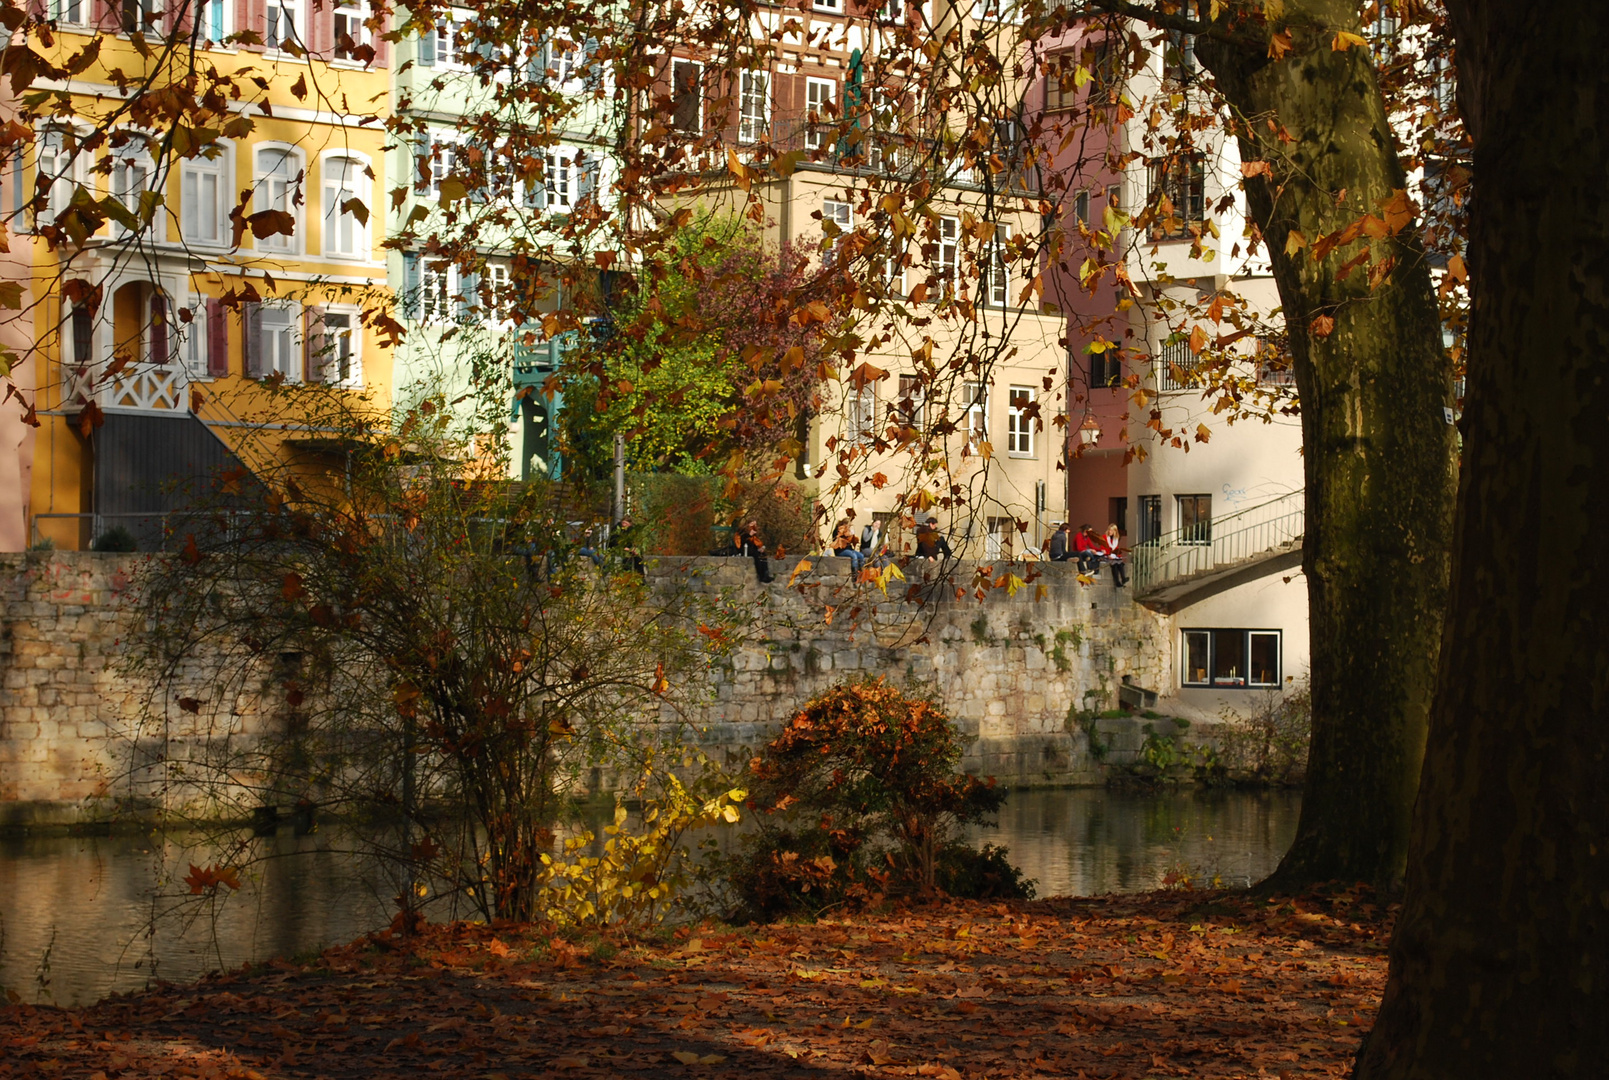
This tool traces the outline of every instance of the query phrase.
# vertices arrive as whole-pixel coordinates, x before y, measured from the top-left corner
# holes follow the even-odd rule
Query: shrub
[[[138,551],[138,543],[133,534],[124,526],[114,526],[96,537],[91,544],[92,550],[99,552],[130,553]]]
[[[724,867],[743,916],[760,919],[840,905],[864,906],[888,896],[967,895],[1026,895],[1025,885],[997,847],[979,853],[952,839],[956,826],[980,822],[1001,805],[1005,795],[993,782],[957,773],[962,751],[954,726],[933,700],[906,694],[879,681],[842,683],[806,704],[751,766],[751,806],[761,812],[758,828]]]
[[[1220,714],[1226,725],[1219,762],[1230,778],[1268,784],[1291,784],[1300,782],[1305,773],[1311,734],[1311,693],[1305,684],[1295,684],[1283,690],[1268,691],[1257,699],[1249,716],[1243,716],[1226,709]]]

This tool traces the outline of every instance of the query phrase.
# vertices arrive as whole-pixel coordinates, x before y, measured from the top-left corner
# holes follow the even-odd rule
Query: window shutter
[[[304,346],[304,381],[310,384],[325,382],[323,369],[326,359],[326,342],[324,318],[325,312],[323,306],[308,306],[303,308],[304,322],[303,342]]]
[[[244,374],[248,377],[261,378],[266,374],[262,332],[261,303],[257,302],[247,302],[242,305]]]
[[[47,18],[46,11],[46,5],[44,0],[29,0],[27,7],[27,12],[28,16],[42,22]]]
[[[417,64],[421,66],[434,67],[436,60],[435,39],[435,31],[431,28],[425,27],[418,37]]]
[[[476,316],[480,308],[479,285],[479,274],[472,272],[464,272],[459,275],[460,287],[460,296],[457,310],[459,321],[467,321]]]
[[[539,84],[545,81],[550,50],[549,39],[545,38],[533,48],[527,60],[526,69],[526,80],[533,84]]]
[[[150,302],[150,337],[149,362],[156,365],[166,365],[170,358],[169,342],[170,338],[170,329],[168,319],[168,299],[160,293],[153,293]]]
[[[121,9],[120,0],[90,0],[94,5],[94,18],[96,27],[104,33],[117,33],[121,31],[122,27]]]
[[[165,0],[164,22],[170,34],[175,34],[179,42],[186,43],[190,41],[194,30],[195,23],[194,12],[203,0]],[[219,0],[210,0],[210,2],[219,2]]]
[[[400,305],[404,317],[418,318],[422,308],[421,295],[422,282],[420,260],[418,254],[405,251],[402,256],[403,270],[403,284]]]
[[[228,329],[225,306],[217,298],[207,298],[204,306],[206,325],[206,369],[208,377],[219,378],[229,375],[228,338]]]
[[[582,202],[596,198],[600,172],[601,160],[597,154],[578,150],[576,165],[577,187],[577,201]]]
[[[310,14],[306,43],[309,51],[316,58],[328,60],[334,53],[334,0],[310,0],[315,9]]]
[[[266,31],[266,4],[259,0],[235,0],[235,25],[234,30],[238,33],[250,32],[262,37]],[[259,43],[242,45],[245,49],[256,52],[264,51],[265,46]],[[219,0],[220,3],[228,0]]]
[[[602,70],[598,63],[596,55],[599,49],[600,43],[596,38],[587,38],[583,43],[581,60],[585,87],[589,90],[597,90],[602,84]]]
[[[381,26],[378,31],[370,31],[371,44],[374,50],[374,56],[373,65],[379,67],[389,67],[390,42],[383,36],[389,32],[391,20],[390,14],[386,13],[382,18]]]
[[[418,191],[429,191],[432,175],[431,161],[432,153],[432,143],[428,130],[417,133],[415,140],[415,158],[416,164],[413,187]]]

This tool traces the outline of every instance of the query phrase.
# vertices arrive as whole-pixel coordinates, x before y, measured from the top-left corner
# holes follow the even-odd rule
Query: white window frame
[[[972,9],[971,14],[972,19],[977,22],[1021,22],[1024,18],[1022,7],[1014,0],[977,0]]]
[[[130,142],[109,152],[111,166],[109,174],[110,194],[138,219],[141,197],[144,192],[160,190],[160,179],[157,175],[155,162],[147,143],[139,133],[134,133]],[[126,237],[135,234],[122,224],[114,222],[112,226],[114,237]],[[151,228],[155,233],[159,217],[153,217]]]
[[[969,443],[989,440],[989,387],[986,382],[976,381],[969,381],[962,384],[964,399],[964,433]]]
[[[1036,389],[1030,386],[1012,385],[1008,389],[1008,435],[1007,446],[1008,456],[1016,458],[1031,458],[1035,456],[1035,421],[1028,409],[1037,399]]]
[[[186,321],[179,317],[177,309],[172,312],[170,319],[170,339],[170,350],[181,358],[191,380],[209,379],[207,316],[205,297],[192,294],[186,298],[184,309],[189,311],[190,319]]]
[[[836,14],[843,14],[844,7],[843,0],[812,0],[812,10],[819,13]]]
[[[67,136],[77,134],[59,123],[43,127],[36,137],[36,173],[51,177],[45,208],[36,215],[35,227],[53,224],[59,214],[66,209],[76,188],[80,186],[83,170],[81,152],[67,150]]]
[[[343,31],[351,39],[353,49],[372,43],[369,29],[365,25],[366,14],[362,0],[332,0],[332,56],[338,61],[357,63],[350,52],[342,51],[340,40]]]
[[[1273,689],[1283,685],[1283,631],[1276,629],[1232,627],[1191,627],[1180,630],[1180,686],[1188,688],[1215,689]],[[1241,637],[1247,670],[1241,675],[1224,677],[1221,681],[1216,674],[1218,637],[1236,635]],[[1273,638],[1276,657],[1275,669],[1270,680],[1254,680],[1250,671],[1253,641],[1257,637]],[[1193,644],[1205,652],[1205,667],[1193,669],[1191,665]]]
[[[867,383],[857,391],[852,386],[845,390],[845,432],[847,441],[864,445],[871,445],[877,437],[877,383],[873,381]]]
[[[985,559],[992,560],[1004,558],[1011,559],[1014,554],[1017,530],[1015,518],[1008,516],[1003,517],[989,517],[986,522],[985,543]]]
[[[1010,301],[1010,272],[1005,257],[1006,247],[1011,235],[1011,226],[1002,224],[995,227],[995,239],[990,242],[982,260],[984,269],[982,286],[979,299],[982,303],[995,307],[1007,307]]]
[[[305,48],[306,42],[307,6],[304,0],[266,0],[264,27],[264,45],[270,54],[291,55],[278,47],[282,41],[290,40]],[[290,31],[288,38],[280,24],[288,21]]]
[[[302,306],[294,302],[263,303],[259,310],[259,328],[260,344],[264,354],[261,361],[262,377],[270,377],[278,371],[286,382],[303,382]],[[270,344],[271,334],[274,344]]]
[[[837,85],[836,80],[806,76],[806,99],[807,125],[805,133],[805,148],[812,150],[819,149],[825,145],[828,124],[836,119],[836,105]]]
[[[508,263],[499,261],[489,261],[485,268],[484,283],[490,303],[483,313],[488,324],[496,326],[510,326],[511,322],[506,315],[509,288],[511,281],[511,268]]]
[[[469,20],[467,11],[453,7],[434,28],[435,44],[435,66],[450,70],[468,70],[473,66],[472,61],[466,60],[465,54],[473,54],[473,48],[466,46],[462,51],[454,44],[457,34]]]
[[[905,261],[906,250],[891,233],[889,240],[890,245],[900,245],[884,258],[885,286],[890,297],[905,298],[908,294]]]
[[[229,217],[233,179],[234,146],[228,142],[219,142],[215,156],[200,156],[185,159],[180,163],[179,228],[181,239],[186,245],[210,248],[228,247],[231,237]],[[212,230],[208,231],[202,227],[204,217],[211,217]]]
[[[876,9],[875,17],[878,22],[884,25],[903,25],[906,19],[907,0],[884,0]]]
[[[425,190],[433,200],[439,198],[443,181],[454,172],[457,164],[457,155],[462,143],[460,139],[442,129],[431,131],[430,142],[430,155],[429,180]],[[417,169],[414,180],[418,181]]]
[[[921,375],[913,374],[900,374],[898,378],[897,396],[890,407],[890,412],[898,423],[908,426],[919,433],[926,429],[927,386]],[[910,408],[906,411],[903,402],[910,401]]]
[[[771,83],[769,71],[755,69],[747,69],[739,72],[738,104],[739,112],[737,138],[740,145],[751,145],[762,140],[769,130],[771,114]]]
[[[577,149],[569,146],[556,146],[547,150],[544,155],[543,182],[545,204],[548,209],[566,211],[574,208],[578,191]]]
[[[286,143],[258,143],[253,149],[253,210],[281,209],[290,213],[296,221],[291,235],[276,234],[262,239],[254,239],[254,246],[257,251],[286,255],[301,254],[305,232],[305,191],[307,180],[306,158],[301,150]],[[263,161],[268,154],[281,155],[279,159],[286,162],[291,175],[287,178],[264,168]]]
[[[459,278],[457,266],[451,263],[439,270],[432,267],[429,259],[421,257],[419,269],[420,273],[420,295],[418,303],[419,321],[424,324],[447,324],[456,321],[456,298],[459,288]]]
[[[363,332],[360,306],[347,304],[333,304],[324,307],[322,332],[325,343],[325,356],[319,359],[322,370],[322,382],[332,387],[348,389],[361,389],[363,385],[362,350]],[[347,359],[348,375],[343,379],[339,377],[339,348],[344,340],[349,351]],[[337,320],[345,320],[345,330],[336,330]]]
[[[369,259],[372,254],[369,224],[341,208],[341,204],[352,198],[371,208],[370,221],[372,221],[372,183],[369,176],[372,168],[364,155],[349,151],[330,151],[323,154],[320,161],[322,222],[321,239],[324,256],[328,258],[360,261]],[[352,244],[338,245],[332,241],[332,234],[341,228],[345,220],[350,220]]]
[[[88,15],[94,0],[50,0],[48,7],[48,17],[63,27],[86,27],[92,24]]]
[[[939,218],[934,268],[939,294],[953,293],[958,284],[960,241],[960,217],[946,215]]]

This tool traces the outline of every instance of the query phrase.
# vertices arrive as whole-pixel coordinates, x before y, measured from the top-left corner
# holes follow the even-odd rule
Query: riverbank
[[[801,925],[687,929],[647,942],[509,926],[432,926],[420,939],[366,938],[299,963],[283,962],[115,998],[81,1010],[12,1005],[0,1010],[0,1077],[58,1075],[354,1078],[430,1074],[483,1077],[807,1077],[832,1069],[878,1076],[986,1077],[1337,1077],[1345,1075],[1384,986],[1389,917],[1364,894],[1265,902],[1230,893],[1168,892],[1127,896],[1005,904],[970,902]]]

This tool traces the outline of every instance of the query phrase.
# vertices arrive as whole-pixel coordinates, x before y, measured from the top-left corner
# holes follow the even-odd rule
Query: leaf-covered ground
[[[1373,1016],[1384,979],[1388,918],[1357,895],[1264,903],[1222,893],[1166,894],[1008,904],[964,903],[805,925],[687,930],[652,944],[568,939],[525,927],[437,926],[409,944],[364,940],[299,965],[285,962],[118,998],[84,1009],[0,1008],[0,1077],[568,1077],[679,1078],[873,1076],[1104,1078],[1343,1076]]]

